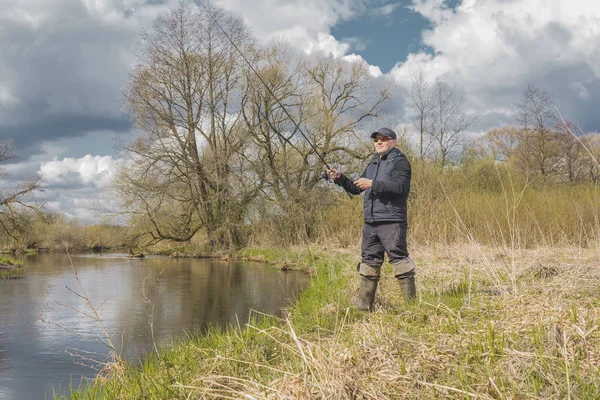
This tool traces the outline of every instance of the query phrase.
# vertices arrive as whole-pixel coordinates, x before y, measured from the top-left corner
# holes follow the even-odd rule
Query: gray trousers
[[[407,226],[406,222],[378,222],[374,223],[365,223],[363,230],[363,234],[361,250],[361,260],[358,270],[361,275],[369,277],[379,277],[381,266],[384,260],[384,254],[387,253],[389,261],[394,271],[396,277],[402,276],[406,274],[410,274],[414,275],[415,264],[408,256],[406,237]]]

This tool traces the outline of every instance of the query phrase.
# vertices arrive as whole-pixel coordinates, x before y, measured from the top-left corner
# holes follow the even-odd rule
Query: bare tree
[[[10,142],[6,141],[0,141],[0,178],[5,178],[6,176],[5,167],[5,163],[14,158],[12,151],[12,146]]]
[[[324,158],[344,165],[355,159],[363,159],[371,154],[360,150],[359,142],[365,139],[358,136],[357,129],[378,116],[379,108],[389,97],[389,88],[375,83],[370,77],[366,64],[361,62],[350,62],[330,56],[308,60],[304,72],[306,77],[305,90],[303,94],[303,108],[307,110],[306,129],[310,139]],[[316,184],[324,167],[316,158],[313,151],[305,143],[301,152],[305,175],[301,179],[311,186]]]
[[[291,49],[283,43],[274,43],[261,50],[260,64],[255,67],[262,81],[250,70],[246,71],[247,89],[245,93],[247,107],[243,108],[242,112],[248,131],[254,142],[255,152],[248,155],[263,194],[267,200],[280,205],[286,203],[290,190],[297,189],[292,181],[294,169],[292,165],[293,155],[299,155],[303,139],[287,114],[291,114],[297,124],[303,124],[305,116],[302,109],[301,78],[301,63],[299,59],[293,66],[291,60],[295,58]]]
[[[316,214],[310,211],[328,197],[318,193],[324,167],[323,163],[306,139],[311,142],[322,157],[330,163],[347,166],[352,165],[352,160],[363,159],[367,153],[363,151],[357,131],[367,121],[376,117],[379,107],[388,97],[388,88],[373,86],[366,67],[363,63],[352,63],[330,57],[311,57],[301,56],[282,43],[274,43],[263,50],[258,71],[269,90],[253,74],[249,74],[248,105],[244,110],[244,115],[249,131],[256,143],[255,168],[258,176],[262,177],[264,198],[271,201],[275,208],[294,218],[300,231],[305,230],[304,238],[310,235],[311,218]],[[301,128],[305,139],[290,119],[288,113]]]
[[[588,181],[596,184],[600,183],[600,135],[597,133],[591,133],[585,134],[581,128],[572,123],[563,120],[560,125],[559,140],[563,146],[561,156],[561,165],[563,174],[565,175],[569,182],[584,182]],[[565,135],[569,135],[568,139]]]
[[[37,204],[31,199],[31,195],[40,187],[40,180],[31,180],[20,184],[17,188],[12,189],[8,189],[0,193],[0,235],[10,239],[14,242],[18,242],[20,236],[24,234],[31,225],[32,215],[40,212],[41,205]],[[14,158],[12,144],[7,141],[0,141],[0,178],[6,178],[5,164]]]
[[[500,161],[505,162],[511,162],[518,142],[518,138],[519,128],[512,126],[503,126],[493,128],[483,135],[475,139],[464,147],[462,161],[483,160],[494,162]]]
[[[244,207],[254,196],[255,192],[241,192],[232,169],[246,140],[239,118],[243,88],[243,72],[239,54],[214,19],[240,49],[246,49],[251,43],[242,21],[209,4],[197,12],[188,3],[183,1],[167,15],[157,19],[151,32],[144,35],[138,65],[131,74],[125,96],[130,114],[135,121],[140,135],[131,143],[124,145],[123,149],[130,159],[122,165],[117,187],[127,206],[135,213],[137,222],[146,227],[144,233],[150,236],[149,244],[162,240],[185,241],[190,239],[201,229],[206,230],[211,243],[226,246],[237,246],[243,239],[240,229]]]
[[[583,182],[586,178],[588,153],[585,150],[580,138],[575,137],[572,133],[578,131],[576,125],[571,122],[566,121],[558,125],[558,129],[556,133],[558,156],[558,173],[562,176],[564,180],[570,183]]]
[[[585,178],[595,184],[600,184],[600,133],[591,133],[581,137],[582,144],[586,150],[584,154],[584,166],[587,172]]]
[[[356,129],[367,120],[376,117],[378,108],[388,97],[388,88],[382,87],[373,95],[373,89],[369,84],[368,72],[364,64],[349,62],[328,57],[309,60],[298,60],[295,65],[290,65],[290,49],[279,44],[265,51],[265,66],[259,72],[279,102],[271,94],[254,76],[250,75],[249,106],[244,112],[249,129],[257,143],[268,179],[267,185],[271,186],[278,201],[288,201],[293,194],[307,193],[320,182],[324,166],[314,150],[300,134],[280,105],[285,107],[320,154],[328,161],[346,163],[351,159],[364,157],[364,153],[356,149],[358,142]]]
[[[117,187],[142,235],[148,236],[148,245],[161,240],[188,241],[200,230],[207,232],[211,244],[237,246],[244,241],[242,226],[248,221],[248,207],[257,201],[257,195],[261,194],[282,208],[292,203],[304,205],[320,182],[323,164],[292,123],[281,105],[285,106],[320,153],[328,160],[344,162],[353,157],[363,156],[362,152],[356,151],[353,136],[364,121],[376,116],[378,107],[389,96],[385,87],[374,95],[366,65],[327,58],[300,59],[294,64],[283,48],[256,49],[241,21],[210,5],[196,12],[188,2],[181,2],[178,7],[156,21],[152,32],[145,34],[137,68],[132,72],[125,96],[130,114],[135,120],[139,133],[136,139],[122,147],[128,157],[121,167]],[[248,57],[268,86],[268,91],[240,55],[235,46]],[[228,34],[223,33],[216,23],[215,18]]]
[[[407,93],[410,104],[415,112],[415,118],[414,123],[419,134],[419,157],[422,161],[426,154],[426,145],[425,140],[427,137],[427,130],[430,124],[429,119],[431,118],[432,106],[432,95],[430,86],[424,72],[420,71],[418,76],[413,78],[411,88]]]
[[[517,121],[521,130],[518,149],[520,166],[527,172],[535,172],[544,178],[556,173],[559,165],[559,147],[558,136],[556,132],[557,118],[551,95],[542,89],[529,85],[525,91],[522,98],[516,105],[518,113]]]
[[[444,82],[437,80],[432,87],[432,100],[431,127],[428,133],[435,144],[437,148],[438,154],[437,158],[441,165],[442,170],[446,165],[452,155],[460,149],[465,131],[471,126],[475,119],[465,111],[464,100],[463,96],[458,96],[452,88]]]

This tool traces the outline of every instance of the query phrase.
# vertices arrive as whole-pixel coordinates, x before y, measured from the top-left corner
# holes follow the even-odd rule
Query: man
[[[364,223],[361,253],[361,262],[357,268],[361,278],[361,283],[358,297],[357,308],[364,311],[372,311],[375,295],[380,277],[380,270],[386,252],[394,273],[399,282],[402,293],[406,301],[412,300],[416,295],[415,280],[415,264],[409,257],[406,240],[407,218],[407,199],[410,191],[411,167],[405,155],[395,147],[397,143],[396,133],[389,128],[382,128],[370,135],[375,143],[375,154],[360,178],[353,182],[348,177],[333,169],[328,171],[336,184],[340,185],[353,194],[359,194],[364,191]]]

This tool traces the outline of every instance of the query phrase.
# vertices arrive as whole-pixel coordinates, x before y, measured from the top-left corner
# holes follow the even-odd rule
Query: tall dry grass
[[[571,185],[567,184],[550,184],[520,176],[507,165],[488,163],[441,172],[435,165],[416,162],[413,166],[413,183],[408,207],[409,231],[409,242],[413,245],[443,245],[476,242],[482,245],[516,248],[533,248],[537,246],[573,246],[585,248],[599,246],[600,236],[600,186],[588,183]],[[324,243],[331,247],[354,247],[359,244],[363,222],[362,195],[349,200],[342,192],[327,201],[316,202],[309,207],[298,207],[272,215],[266,214],[251,226],[251,244],[262,246],[289,246],[316,243]]]

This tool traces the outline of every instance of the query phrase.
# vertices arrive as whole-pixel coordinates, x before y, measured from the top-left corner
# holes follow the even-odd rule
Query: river
[[[129,259],[125,255],[111,254],[107,255],[73,255],[72,260],[83,288],[92,302],[97,307],[101,320],[124,359],[136,363],[151,351],[155,345],[168,345],[171,337],[182,337],[192,332],[205,331],[209,325],[224,327],[231,325],[244,325],[253,310],[277,316],[307,285],[310,278],[304,274],[292,271],[281,271],[273,267],[257,263],[233,261],[228,262],[211,259],[187,259],[152,256],[141,259]],[[92,319],[73,310],[90,313],[83,300],[71,291],[82,294],[65,254],[42,254],[20,258],[26,263],[25,279],[0,281],[0,400],[52,398],[54,391],[68,393],[70,383],[77,387],[83,379],[94,378],[96,371],[90,367],[93,361],[82,359],[82,355],[102,362],[108,349],[98,341],[102,331],[98,323]],[[154,327],[154,342],[151,335],[150,320]]]

